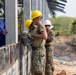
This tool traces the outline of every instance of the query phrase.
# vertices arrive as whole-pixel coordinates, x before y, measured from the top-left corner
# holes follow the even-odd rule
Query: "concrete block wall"
[[[17,43],[19,44],[14,44],[16,43],[12,44],[2,47],[0,47],[0,75],[26,75],[30,74],[31,64],[31,52],[32,52],[30,44],[29,46],[22,46],[24,45]],[[20,46],[22,48],[20,51]]]

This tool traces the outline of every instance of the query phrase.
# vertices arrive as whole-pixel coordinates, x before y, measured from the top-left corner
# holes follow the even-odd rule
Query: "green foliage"
[[[72,28],[72,23],[76,18],[72,18],[72,17],[63,17],[63,16],[62,17],[57,17],[57,18],[50,18],[50,19],[53,25],[54,25],[54,28],[53,29],[55,31],[56,34],[59,33],[60,35],[70,35],[71,33],[70,32],[71,32],[71,28]],[[76,27],[75,28],[76,28]],[[76,29],[75,30],[76,30]]]
[[[74,24],[73,26],[72,24],[71,33],[76,34],[76,24]]]
[[[0,8],[2,8],[4,4],[2,4],[4,3],[0,0]]]
[[[0,0],[0,18],[4,17],[4,12],[3,14],[1,9],[5,6],[4,5],[3,2]]]

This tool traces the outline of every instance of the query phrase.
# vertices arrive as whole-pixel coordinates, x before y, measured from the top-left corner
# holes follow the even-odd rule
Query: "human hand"
[[[8,33],[6,29],[3,29],[3,34],[6,35],[8,34],[6,33]]]
[[[34,34],[33,33],[29,33],[26,35],[30,38],[32,38]]]

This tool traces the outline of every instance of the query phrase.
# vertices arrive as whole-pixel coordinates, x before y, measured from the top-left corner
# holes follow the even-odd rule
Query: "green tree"
[[[50,19],[52,23],[54,26],[54,28],[53,28],[56,33],[59,32],[61,36],[62,35],[67,35],[71,34],[70,31],[71,33],[72,23],[76,18],[69,17],[65,17],[61,16],[63,17],[52,18]]]
[[[50,10],[51,15],[54,17],[56,16],[56,11],[62,12],[65,13],[64,9],[65,5],[65,2],[66,4],[67,0],[59,0],[61,1],[57,0],[47,0],[48,4],[48,6]]]
[[[71,30],[71,33],[76,34],[76,22],[73,22]]]

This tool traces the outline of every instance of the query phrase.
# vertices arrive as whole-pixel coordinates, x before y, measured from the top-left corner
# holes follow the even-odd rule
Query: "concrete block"
[[[13,62],[15,62],[17,58],[17,54],[15,54],[19,52],[16,50],[16,45],[13,45],[12,48],[12,58]]]
[[[5,70],[5,60],[4,55],[5,57],[4,53],[4,49],[0,49],[0,73],[4,68]]]
[[[16,73],[16,61],[13,65],[12,70],[12,75],[15,75]]]
[[[9,64],[10,59],[9,55],[10,57],[9,51],[9,47],[5,47],[4,50],[4,54],[5,64],[7,68],[8,66],[10,63]]]
[[[25,63],[24,55],[23,54],[22,61],[22,65],[26,64]]]
[[[19,43],[17,44],[16,45],[15,53],[16,55],[16,61],[19,57],[19,51],[20,47]]]
[[[7,75],[12,75],[12,67],[7,70]]]
[[[17,58],[16,63],[16,75],[19,75],[18,69],[19,71],[19,62]]]
[[[24,59],[25,57],[24,61],[25,59],[25,65],[27,61],[27,55],[25,55]]]
[[[2,73],[4,74],[0,74],[2,75],[6,75],[6,72]]]
[[[22,68],[23,75],[25,75],[25,63]]]

